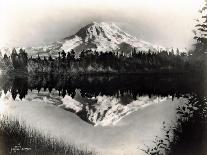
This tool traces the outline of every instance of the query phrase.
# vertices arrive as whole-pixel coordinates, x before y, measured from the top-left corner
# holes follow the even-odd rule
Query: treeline
[[[82,74],[89,73],[132,73],[155,72],[182,72],[184,69],[189,67],[189,62],[187,54],[175,54],[172,52],[163,51],[156,53],[150,51],[146,52],[139,51],[139,53],[135,50],[126,56],[124,53],[116,52],[117,53],[111,52],[98,52],[90,50],[86,50],[81,52],[78,58],[76,58],[74,50],[70,52],[66,53],[65,51],[59,52],[59,56],[56,58],[52,58],[51,56],[42,58],[38,57],[29,59],[28,68],[29,72],[34,73],[42,73],[46,72],[55,73],[84,73]]]
[[[70,52],[66,53],[65,51],[59,52],[59,56],[56,58],[52,58],[51,56],[42,58],[39,56],[35,58],[30,58],[28,62],[28,71],[31,73],[59,73],[64,74],[71,73],[77,74],[100,73],[179,73],[196,71],[200,71],[202,67],[203,62],[195,60],[192,55],[188,55],[185,53],[181,53],[180,54],[178,50],[176,55],[174,52],[161,51],[156,53],[149,50],[148,52],[138,51],[134,50],[134,51],[127,55],[123,52],[98,52],[90,50],[86,50],[81,52],[78,58],[76,58],[74,49]]]
[[[22,69],[27,68],[28,58],[27,53],[24,51],[26,50],[20,49],[18,55],[16,49],[14,48],[12,52],[11,57],[12,64],[15,69]]]
[[[27,70],[28,59],[27,52],[26,54],[25,50],[21,49],[17,52],[18,51],[14,48],[12,51],[11,55],[9,57],[6,53],[2,56],[4,57],[0,57],[0,69],[1,69],[5,70],[10,71],[14,69]]]
[[[123,73],[175,73],[198,72],[202,72],[206,65],[206,54],[200,55],[199,57],[192,54],[181,53],[177,50],[176,54],[174,54],[174,51],[170,52],[164,50],[156,53],[149,50],[148,52],[140,51],[135,50],[127,54],[123,52],[100,52],[89,50],[84,50],[77,56],[74,50],[66,53],[64,50],[58,53],[58,57],[55,58],[51,56],[47,57],[43,57],[37,56],[28,58],[27,54],[25,50],[21,49],[17,52],[17,50],[13,49],[11,56],[4,55],[2,63],[3,63],[5,67],[13,68],[14,70],[23,69],[27,71],[32,74],[42,73],[63,74],[82,74],[105,73],[114,73],[118,74]]]

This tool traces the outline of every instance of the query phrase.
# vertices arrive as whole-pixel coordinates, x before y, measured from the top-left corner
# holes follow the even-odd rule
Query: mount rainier
[[[100,52],[100,51],[104,52],[111,51],[113,52],[118,51],[122,51],[126,53],[127,53],[131,52],[134,48],[138,51],[145,51],[147,52],[150,48],[150,50],[155,52],[160,50],[162,48],[163,50],[163,47],[151,44],[151,43],[141,40],[140,40],[133,36],[125,32],[116,25],[113,23],[108,23],[102,22],[100,23],[94,22],[91,23],[83,27],[75,34],[71,36],[65,38],[61,40],[45,46],[41,47],[34,47],[28,48],[26,49],[30,56],[31,55],[38,54],[41,56],[46,56],[50,55],[54,56],[58,56],[58,52],[64,50],[67,52],[71,51],[71,48],[75,50],[76,54],[78,54],[83,50],[91,49],[92,50]]]
[[[103,22],[97,23],[98,22],[93,22],[81,28],[78,32],[71,36],[65,38],[59,41],[54,42],[50,44],[38,47],[29,47],[25,48],[25,49],[29,56],[36,56],[39,54],[41,57],[46,56],[46,57],[50,55],[54,57],[57,57],[59,52],[63,50],[67,52],[70,52],[73,48],[78,56],[82,50],[92,49],[91,50],[99,52],[105,52],[109,51],[116,52],[123,52],[126,54],[128,54],[135,49],[138,51],[141,51],[146,52],[150,50],[153,52],[157,52],[161,50],[161,49],[169,51],[170,51],[174,48],[165,48],[161,46],[151,44],[151,43],[141,40],[123,31],[123,30],[113,23],[107,23]],[[11,49],[1,49],[1,51],[6,51],[7,54],[10,51],[11,53]]]

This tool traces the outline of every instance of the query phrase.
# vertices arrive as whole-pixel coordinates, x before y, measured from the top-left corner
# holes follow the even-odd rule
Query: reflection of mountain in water
[[[75,113],[82,119],[96,126],[97,125],[105,126],[109,125],[113,125],[126,116],[140,109],[150,105],[152,104],[156,104],[164,101],[168,98],[164,97],[152,97],[150,98],[147,96],[138,97],[134,100],[132,96],[125,94],[121,97],[109,96],[104,95],[102,96],[99,95],[95,97],[89,98],[82,97],[79,90],[76,90],[76,94],[73,100],[69,95],[64,96],[63,102],[60,106]]]
[[[206,128],[207,117],[206,113],[207,109],[206,88],[206,79],[180,76],[126,76],[88,76],[66,77],[55,75],[37,75],[39,76],[27,77],[1,77],[0,89],[5,93],[10,91],[11,95],[10,98],[16,99],[18,98],[26,100],[26,104],[31,101],[54,104],[59,106],[74,113],[83,120],[91,124],[104,126],[116,124],[119,120],[132,113],[146,106],[151,105],[150,110],[160,105],[164,106],[167,101],[181,97],[179,100],[175,99],[175,101],[179,101],[176,106],[176,122],[169,125],[163,122],[163,127],[164,137],[156,137],[154,141],[155,145],[145,149],[144,151],[148,154],[158,154],[189,155],[189,154],[193,155],[197,154],[202,155],[206,154],[207,135]],[[151,104],[156,104],[162,102],[164,103],[155,106]]]
[[[4,93],[10,91],[14,100],[17,96],[21,99],[25,97],[30,91],[27,90],[37,90],[39,93],[36,94],[41,100],[45,100],[75,113],[82,119],[94,125],[106,125],[113,124],[125,116],[140,109],[140,108],[154,103],[158,103],[170,97],[180,97],[188,94],[201,93],[205,93],[202,89],[203,84],[203,80],[196,80],[193,78],[188,78],[181,76],[170,77],[168,76],[87,76],[67,77],[55,75],[36,75],[38,76],[26,77],[17,77],[13,78],[9,77],[3,77],[0,87],[4,90]],[[45,95],[43,91],[50,93],[56,91],[60,97],[52,95]],[[36,91],[30,93],[35,94]]]

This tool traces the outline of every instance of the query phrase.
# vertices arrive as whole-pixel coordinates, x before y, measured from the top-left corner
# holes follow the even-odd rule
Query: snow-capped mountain
[[[175,52],[176,50],[175,48],[166,48],[162,46],[154,45],[148,42],[139,39],[123,31],[123,30],[113,23],[107,23],[103,22],[97,23],[98,22],[93,22],[81,28],[78,32],[73,35],[47,45],[38,47],[29,47],[25,48],[25,49],[29,56],[36,56],[39,54],[41,57],[46,56],[46,57],[50,55],[54,57],[58,57],[58,52],[65,50],[66,52],[70,52],[72,48],[73,49],[74,49],[77,55],[83,50],[92,49],[90,50],[101,52],[99,51],[105,52],[109,51],[116,52],[123,52],[126,54],[130,54],[134,49],[134,48],[138,51],[142,51],[146,52],[150,50],[153,52],[157,52],[161,50],[161,49],[166,50],[170,52],[174,49]],[[11,53],[11,49],[5,48],[0,50],[3,53]],[[178,49],[182,52],[186,52],[186,49],[182,50]]]
[[[98,51],[104,51],[102,52],[109,51],[118,51],[116,50],[128,51],[133,50],[134,47],[138,49],[139,50],[148,51],[150,48],[153,52],[154,51],[158,50],[159,47],[151,44],[147,42],[140,40],[139,40],[135,37],[131,35],[130,35],[122,30],[116,25],[113,23],[103,23],[105,22],[98,23],[94,22],[82,28],[74,35],[70,37],[65,38],[61,48],[65,50],[66,51],[73,49],[76,51],[80,51],[84,49],[92,49]]]
[[[103,22],[99,23],[95,22],[93,22],[83,27],[75,34],[71,36],[65,38],[59,41],[52,43],[52,44],[41,47],[35,47],[27,48],[26,50],[28,51],[29,55],[35,55],[39,54],[41,56],[49,56],[47,55],[57,56],[59,51],[65,50],[67,52],[71,51],[73,48],[78,55],[82,50],[92,49],[93,50],[105,52],[110,51],[122,51],[126,53],[130,53],[135,48],[139,51],[148,51],[149,49],[154,52],[164,48],[161,46],[154,45],[148,42],[141,40],[140,40],[133,36],[125,32],[116,25],[113,23],[107,23]]]

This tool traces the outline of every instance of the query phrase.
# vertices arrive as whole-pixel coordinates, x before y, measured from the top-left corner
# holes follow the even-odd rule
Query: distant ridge
[[[54,57],[58,57],[58,52],[64,50],[67,52],[71,51],[71,49],[74,49],[77,55],[83,50],[91,49],[91,50],[99,52],[106,52],[110,51],[115,52],[123,52],[126,54],[128,54],[135,49],[138,51],[148,52],[149,50],[152,52],[158,52],[161,50],[165,50],[170,51],[173,49],[171,48],[168,49],[158,45],[154,45],[148,42],[138,39],[135,37],[125,32],[115,24],[113,23],[99,22],[101,23],[93,22],[81,28],[78,32],[73,35],[66,37],[61,40],[48,45],[37,47],[32,47],[26,48],[27,53],[31,56],[37,56],[38,53],[41,56],[46,56],[46,57],[50,55]]]

